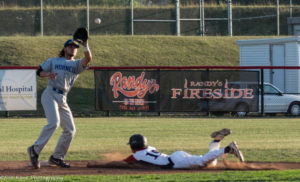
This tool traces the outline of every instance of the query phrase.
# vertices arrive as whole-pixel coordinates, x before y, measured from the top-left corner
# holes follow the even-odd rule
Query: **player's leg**
[[[232,142],[227,146],[218,150],[211,151],[207,152],[204,156],[191,155],[183,151],[179,151],[175,152],[169,156],[174,164],[173,168],[185,168],[200,167],[204,167],[208,165],[212,161],[219,158],[223,157],[224,154],[228,153],[233,154],[238,158],[239,158],[241,162],[244,162],[244,158],[241,152],[238,148],[236,144],[236,142]]]
[[[209,151],[215,151],[220,149],[220,141],[215,141],[215,140],[211,142],[210,141],[209,147]],[[216,166],[217,164],[217,159],[215,159],[209,162],[211,163],[208,165],[212,166]]]
[[[229,145],[224,148],[218,150],[210,151],[204,155],[199,158],[198,161],[200,165],[202,163],[206,164],[213,160],[214,160],[223,156],[223,154],[227,154],[227,153],[235,155],[241,162],[244,162],[244,158],[242,153],[239,149],[235,141],[234,141],[229,144]]]
[[[56,165],[67,168],[71,166],[70,165],[64,162],[64,158],[68,150],[72,140],[75,134],[76,130],[74,122],[72,113],[67,103],[64,103],[59,109],[61,122],[60,123],[61,126],[63,130],[55,149],[53,154],[50,158],[49,161],[56,164]]]
[[[48,123],[49,124],[45,125],[41,132],[39,137],[35,143],[34,144],[34,150],[39,154],[43,149],[52,135],[53,135],[54,131],[58,128],[60,121],[58,109],[58,105],[53,96],[51,92],[47,88],[43,93],[41,99],[42,107],[43,105],[44,110]]]
[[[234,141],[228,145],[225,149],[225,153],[229,153],[233,154],[242,162],[244,162],[244,158],[242,153],[239,149],[235,141]],[[224,128],[224,129],[217,131],[216,131],[211,134],[211,137],[215,140],[212,142],[217,142],[223,140],[225,136],[226,136],[232,133],[231,132],[230,129]],[[216,147],[212,146],[212,149]],[[211,146],[210,147],[211,149]]]
[[[230,143],[225,149],[225,153],[229,153],[234,155],[241,161],[239,162],[244,162],[244,160],[245,162],[244,157],[242,153],[239,149],[237,143],[234,141]]]
[[[231,133],[230,129],[228,129],[224,128],[224,129],[217,131],[213,132],[210,136],[214,139],[209,145],[209,152],[202,156],[195,155],[191,155],[183,151],[179,151],[175,152],[171,155],[171,159],[174,163],[174,168],[189,168],[195,166],[199,166],[203,167],[208,165],[209,164],[213,165],[214,167],[217,163],[217,159],[222,157],[224,154],[224,148],[220,150],[220,141],[222,140]]]
[[[212,140],[214,141],[210,142],[209,147],[209,151],[213,151],[221,149],[220,148],[220,144],[221,140],[222,140],[227,136],[231,134],[231,130],[226,128],[223,129],[218,131],[213,132],[210,136],[214,139]],[[210,162],[211,167],[212,166],[216,166],[217,164],[217,159],[215,159]]]
[[[47,89],[43,92],[41,101],[48,123],[46,126],[44,126],[36,142],[32,146],[28,148],[28,153],[33,167],[36,168],[40,168],[40,164],[38,158],[40,153],[43,149],[54,132],[59,125],[58,105],[54,99],[52,94]]]
[[[203,156],[199,155],[190,155],[189,153],[182,151],[177,151],[170,155],[170,157],[172,161],[174,164],[173,168],[188,168],[199,167],[203,167],[207,166],[208,163],[218,158],[222,157],[224,153],[224,149],[220,149],[218,150],[210,151]]]

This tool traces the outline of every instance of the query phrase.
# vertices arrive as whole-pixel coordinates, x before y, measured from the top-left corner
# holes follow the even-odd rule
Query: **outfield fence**
[[[81,109],[72,109],[73,112],[74,116],[97,116],[128,115],[128,113],[138,113],[132,115],[163,115],[166,113],[173,115],[181,115],[182,113],[189,115],[199,115],[206,116],[212,114],[251,112],[261,115],[265,115],[265,100],[268,95],[274,96],[284,94],[299,95],[300,86],[298,85],[300,77],[299,71],[300,67],[296,66],[141,66],[119,67],[94,67],[89,68],[90,71],[94,71],[95,83],[95,88],[84,95],[85,94],[78,91],[82,88],[73,88],[71,92],[77,93],[76,95],[72,94],[68,97],[78,97],[79,93],[82,99],[87,98],[93,98],[93,102],[88,103],[89,107],[84,113]],[[276,69],[284,70],[285,75],[291,73],[295,75],[295,82],[284,83],[284,92],[265,91],[265,82],[273,81],[269,78],[269,74]],[[41,116],[43,112],[39,102],[37,111],[30,111],[19,112],[14,111],[3,111],[4,116]],[[0,66],[1,70],[37,69],[37,67],[17,66]],[[38,97],[40,97],[42,91],[47,85],[41,86],[38,81]],[[72,104],[76,108],[76,104],[80,104],[81,98],[75,103],[69,102],[72,108]],[[249,105],[246,107],[237,107],[241,102]],[[300,101],[295,100],[295,105],[300,107]],[[280,85],[274,85],[280,87]]]

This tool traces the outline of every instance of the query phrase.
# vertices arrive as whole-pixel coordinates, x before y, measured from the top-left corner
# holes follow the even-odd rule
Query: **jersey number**
[[[155,161],[160,155],[160,153],[155,150],[150,151],[154,153],[151,153],[147,152],[146,155],[147,157],[147,155],[153,157],[154,157]]]

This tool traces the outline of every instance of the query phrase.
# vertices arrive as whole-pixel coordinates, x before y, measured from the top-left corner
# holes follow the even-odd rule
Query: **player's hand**
[[[85,47],[89,46],[88,45],[88,40],[85,40],[87,41],[80,43]]]
[[[48,79],[52,79],[56,80],[57,73],[54,73],[50,72],[48,77],[50,78]]]
[[[84,41],[86,42],[76,40],[78,43],[84,47],[87,47],[88,45],[88,40]]]

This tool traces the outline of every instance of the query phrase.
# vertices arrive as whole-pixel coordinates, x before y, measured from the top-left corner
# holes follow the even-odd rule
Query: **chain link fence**
[[[0,0],[0,8],[7,7],[5,8],[11,7],[25,7],[29,8],[36,7],[40,7],[41,0]],[[87,0],[43,0],[44,6],[64,7],[85,6]],[[130,6],[131,0],[89,0],[91,6]],[[152,5],[160,6],[164,6],[174,4],[176,0],[134,0],[134,4],[138,6],[154,6]],[[234,0],[232,5],[271,5],[277,2],[275,0]],[[180,0],[181,6],[199,5],[199,0]],[[280,5],[289,5],[291,4],[300,6],[300,1],[296,0],[280,0]],[[211,4],[218,5],[227,4],[227,0],[205,0],[205,4]]]
[[[180,27],[180,35],[228,35],[230,26],[228,18],[229,17],[228,0],[205,0],[205,4],[201,4],[201,0],[180,0],[179,11],[175,7],[177,0],[71,0],[0,0],[0,20],[1,24],[0,31],[0,36],[25,35],[35,36],[40,35],[71,35],[76,28],[81,27],[87,27],[92,35],[117,34],[131,35],[134,28],[134,35],[143,35],[147,34],[156,35],[178,35],[178,24]],[[277,13],[276,0],[232,0],[232,35],[275,35],[279,32],[280,35],[288,35],[288,17],[300,17],[300,1],[292,0],[280,0],[280,5],[279,14]],[[94,18],[101,18],[102,22],[100,25],[94,23]],[[133,7],[130,6],[133,1]]]

